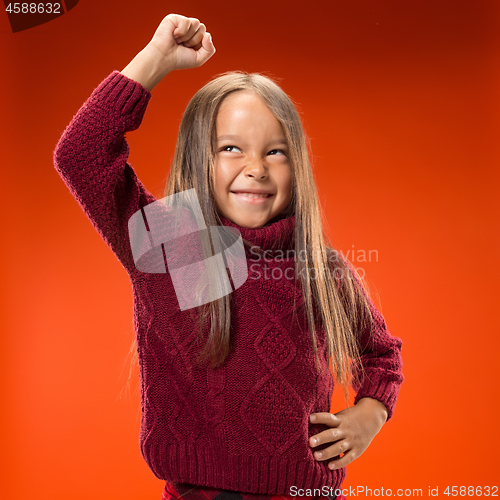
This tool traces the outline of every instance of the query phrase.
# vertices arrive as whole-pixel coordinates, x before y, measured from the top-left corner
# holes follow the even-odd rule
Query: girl
[[[184,229],[181,252],[168,251],[167,237],[157,240],[151,214],[158,201],[145,188],[127,161],[129,149],[124,134],[139,127],[154,87],[172,70],[199,67],[216,53],[210,34],[198,19],[171,14],[164,18],[151,41],[122,72],[113,71],[94,91],[65,130],[54,152],[55,167],[98,231],[125,268],[133,285],[135,330],[141,381],[141,452],[152,472],[165,482],[164,499],[213,497],[221,493],[269,500],[273,495],[339,498],[347,464],[359,457],[391,416],[402,380],[401,340],[392,336],[349,263],[326,243],[305,135],[296,109],[282,89],[266,76],[236,71],[220,75],[198,91],[184,112],[165,197],[195,192],[203,220],[211,229],[232,228],[244,244],[244,270],[229,266],[230,291],[204,303],[181,307],[179,290],[175,286],[180,265],[194,265],[208,255],[198,251],[195,242],[209,241],[206,228]],[[155,269],[140,265],[132,229],[139,220],[153,243],[148,250],[150,264],[157,256]],[[333,385],[330,360],[336,381],[343,387],[347,408],[335,414],[329,412]],[[209,255],[220,259],[222,252],[213,232]],[[347,405],[347,391],[350,380],[357,392],[352,408]]]

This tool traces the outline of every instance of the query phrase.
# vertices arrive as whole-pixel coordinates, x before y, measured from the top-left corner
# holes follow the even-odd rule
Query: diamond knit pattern
[[[128,221],[136,212],[157,200],[140,181],[128,161],[129,147],[124,134],[139,127],[151,97],[150,91],[114,70],[92,93],[64,131],[53,154],[56,170],[93,225],[127,272],[132,285],[134,304],[133,314],[138,353],[141,388],[141,417],[140,448],[146,462],[158,479],[250,494],[280,495],[288,493],[291,486],[302,488],[341,487],[346,469],[330,471],[326,462],[315,461],[308,441],[310,437],[328,428],[322,424],[310,424],[309,415],[315,412],[329,412],[334,383],[324,356],[320,357],[322,372],[316,370],[301,288],[295,279],[293,258],[263,260],[247,259],[248,280],[232,292],[230,352],[223,366],[213,370],[206,365],[197,366],[195,361],[202,348],[198,338],[197,309],[180,309],[167,265],[156,268],[158,272],[142,272],[136,268],[128,236]],[[367,376],[356,389],[356,403],[362,396],[377,399],[385,405],[391,418],[402,381],[401,340],[389,333],[383,317],[369,300],[374,320],[373,332],[358,332],[364,352],[358,363],[364,366]],[[238,229],[243,237],[262,249],[294,250],[295,220],[293,216],[274,219],[260,229],[243,228],[222,217],[223,224]],[[317,343],[320,353],[325,341],[325,331],[318,327]],[[209,336],[207,323],[204,337]]]

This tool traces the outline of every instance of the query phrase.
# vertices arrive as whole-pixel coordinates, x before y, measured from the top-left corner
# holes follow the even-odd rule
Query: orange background
[[[182,113],[193,93],[219,72],[236,69],[273,74],[299,107],[313,148],[316,179],[334,244],[341,250],[378,250],[378,261],[354,263],[363,268],[391,332],[403,339],[404,381],[394,416],[362,456],[349,465],[345,486],[379,488],[417,488],[440,487],[440,498],[446,485],[473,486],[498,485],[499,329],[497,317],[499,176],[499,5],[497,1],[418,0],[342,0],[296,3],[287,1],[209,2],[199,0],[163,2],[82,0],[72,11],[45,25],[12,35],[5,12],[0,15],[2,210],[2,298],[0,496],[6,499],[160,499],[163,483],[155,478],[141,457],[138,443],[140,415],[137,368],[126,390],[133,332],[131,286],[125,271],[88,220],[53,168],[51,154],[66,125],[98,84],[114,69],[121,70],[149,41],[162,18],[172,12],[200,19],[212,34],[217,53],[203,67],[171,73],[154,91],[141,128],[127,135],[131,148],[130,162],[148,189],[158,197],[162,195]],[[336,394],[331,411],[342,409]]]

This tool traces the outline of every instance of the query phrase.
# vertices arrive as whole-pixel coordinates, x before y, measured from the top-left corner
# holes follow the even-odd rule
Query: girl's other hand
[[[329,461],[328,465],[330,469],[338,469],[344,467],[360,456],[368,447],[375,436],[381,429],[387,418],[387,411],[384,405],[378,401],[371,398],[361,398],[355,406],[350,407],[335,414],[324,412],[314,413],[315,418],[313,424],[319,423],[329,425],[331,429],[326,430],[311,437],[309,441],[312,448],[332,441],[333,445],[314,453],[313,457],[319,461],[328,460],[343,453],[344,455],[336,460]],[[317,457],[317,453],[322,454]]]
[[[206,32],[206,26],[196,18],[190,18],[176,14],[168,14],[161,22],[147,48],[155,50],[163,57],[166,70],[170,71],[178,69],[187,69],[201,66],[214,54],[216,50],[212,42],[210,33]]]

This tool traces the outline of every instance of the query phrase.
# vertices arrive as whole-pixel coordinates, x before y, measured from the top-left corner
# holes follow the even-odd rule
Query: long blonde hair
[[[315,360],[316,369],[320,368],[316,338],[316,328],[321,325],[326,332],[325,353],[328,365],[331,359],[335,381],[342,385],[346,404],[348,400],[348,385],[352,376],[351,361],[360,357],[359,337],[362,331],[372,330],[372,318],[366,297],[368,293],[361,278],[347,259],[333,248],[325,233],[323,221],[324,214],[320,207],[309,154],[309,142],[303,129],[300,117],[291,99],[271,78],[260,73],[249,73],[242,71],[230,71],[218,75],[199,90],[190,101],[182,117],[173,162],[163,196],[167,196],[195,188],[207,226],[221,226],[222,222],[217,211],[213,194],[214,166],[217,151],[216,130],[216,118],[221,104],[228,95],[237,91],[253,92],[259,96],[282,125],[288,144],[290,166],[293,174],[293,189],[291,203],[281,215],[285,217],[295,215],[295,256],[305,256],[295,260],[296,275],[300,278]],[[230,351],[231,298],[231,294],[198,307],[200,334],[207,318],[210,317],[210,333],[198,360],[210,360],[211,368],[220,367],[224,362]],[[244,240],[246,246],[253,246],[251,242]],[[319,269],[330,273],[315,272]],[[359,374],[364,375],[362,366]]]

